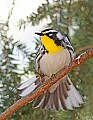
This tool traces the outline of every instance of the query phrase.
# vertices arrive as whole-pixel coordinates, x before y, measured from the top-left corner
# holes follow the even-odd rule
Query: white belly
[[[54,54],[46,54],[41,58],[40,63],[40,68],[41,72],[49,76],[51,76],[51,75],[56,73],[60,70],[65,66],[69,64],[71,60],[69,51],[66,49],[62,50],[64,51]]]

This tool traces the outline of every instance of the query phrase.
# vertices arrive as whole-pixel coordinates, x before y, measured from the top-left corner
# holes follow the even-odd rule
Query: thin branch
[[[6,110],[0,115],[0,120],[5,120],[18,110],[28,103],[30,102],[42,94],[44,94],[49,88],[63,77],[74,69],[79,66],[87,60],[88,60],[88,59],[93,57],[93,48],[90,49],[79,56],[67,66],[65,67],[61,70],[54,76],[47,80],[47,82],[43,83],[41,87],[36,90],[32,93],[23,98],[22,98],[15,103]]]
[[[81,52],[82,52],[91,48],[93,48],[93,45],[88,45],[90,46],[87,46],[80,48],[79,49],[75,51],[76,56],[77,55]]]

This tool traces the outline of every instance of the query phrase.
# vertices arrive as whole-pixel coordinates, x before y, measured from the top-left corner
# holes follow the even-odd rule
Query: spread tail
[[[80,107],[82,103],[83,104],[84,103],[82,95],[77,91],[73,84],[68,76],[67,76],[63,78],[59,83],[55,89],[51,89],[53,86],[44,94],[43,94],[37,98],[36,99],[34,102],[33,107],[38,108],[36,107],[40,107],[42,109],[49,109],[58,110],[56,111],[61,110],[72,110],[76,107]],[[22,84],[18,87],[19,90],[23,90],[23,92],[19,95],[23,97],[29,94],[33,91],[40,86],[40,82],[38,77],[34,76],[33,78]]]
[[[38,108],[36,107],[40,107],[42,109],[49,109],[58,110],[56,111],[61,110],[72,110],[76,107],[80,107],[82,103],[83,104],[84,103],[82,95],[78,92],[74,86],[69,78],[70,77],[64,77],[62,80],[53,92],[48,91],[44,94],[43,94],[36,99],[33,105],[33,107]]]

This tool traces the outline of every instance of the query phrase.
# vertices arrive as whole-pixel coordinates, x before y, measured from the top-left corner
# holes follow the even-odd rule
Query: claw
[[[77,61],[78,59],[78,64],[80,64],[80,56],[78,56]]]
[[[37,72],[36,71],[36,76],[40,78],[40,84],[42,85],[43,84],[42,80],[42,76],[44,75],[42,75]]]

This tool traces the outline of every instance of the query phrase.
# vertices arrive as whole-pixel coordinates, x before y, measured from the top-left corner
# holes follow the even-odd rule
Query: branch
[[[49,88],[63,77],[74,69],[79,66],[83,63],[90,58],[92,58],[93,56],[93,48],[90,49],[79,56],[74,60],[67,66],[65,67],[61,70],[54,76],[49,79],[44,83],[43,83],[41,87],[36,90],[32,93],[23,98],[22,98],[15,103],[6,110],[0,115],[0,120],[5,120],[9,117],[15,112],[25,105],[33,100],[42,94],[44,94]]]
[[[77,55],[81,52],[82,52],[91,48],[93,48],[93,45],[88,45],[90,46],[87,46],[80,48],[79,49],[75,51],[76,56]]]

